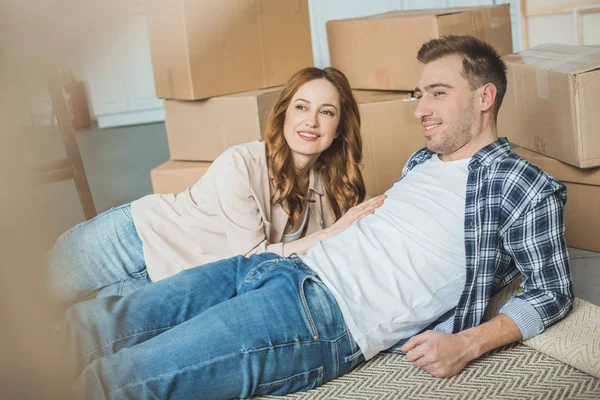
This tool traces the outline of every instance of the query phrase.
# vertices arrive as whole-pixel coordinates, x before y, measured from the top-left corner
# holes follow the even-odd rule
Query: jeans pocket
[[[279,380],[263,384],[259,384],[255,396],[270,394],[268,395],[285,395],[285,394],[313,389],[321,385],[323,380],[323,366]]]
[[[308,275],[301,281],[300,293],[300,297],[305,313],[308,325],[314,340],[325,340],[329,341],[336,340],[347,333],[347,329],[344,320],[336,300],[325,284],[320,281],[320,279],[312,275]]]

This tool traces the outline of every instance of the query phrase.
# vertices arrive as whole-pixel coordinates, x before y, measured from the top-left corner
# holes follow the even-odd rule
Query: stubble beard
[[[467,144],[472,138],[471,130],[474,122],[474,103],[473,105],[474,95],[469,100],[469,102],[464,110],[460,114],[463,118],[457,118],[451,123],[446,122],[441,125],[445,128],[439,137],[426,137],[426,147],[431,151],[437,154],[444,155],[452,154]]]

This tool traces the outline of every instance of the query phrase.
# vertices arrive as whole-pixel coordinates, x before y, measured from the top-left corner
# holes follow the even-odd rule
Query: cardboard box
[[[507,136],[511,142],[551,157],[582,168],[600,166],[600,47],[547,44],[504,57],[508,67],[508,86],[507,93],[499,113],[498,132],[500,136]]]
[[[195,101],[169,100],[164,101],[166,127],[171,159],[176,160],[205,161],[214,161],[223,151],[232,146],[251,141],[261,139],[272,107],[279,97],[282,89],[278,88],[247,92]]]
[[[149,0],[147,10],[148,28],[156,94],[160,98],[193,100],[282,85],[299,69],[313,65],[311,37],[308,7],[308,0],[227,0],[209,1],[187,0]]]
[[[354,94],[358,102],[361,116],[361,127],[363,142],[363,168],[362,172],[366,187],[367,196],[372,197],[383,193],[390,188],[400,177],[404,166],[410,155],[425,145],[425,141],[420,121],[414,114],[418,102],[411,98],[410,93],[397,93],[354,90]]]
[[[331,65],[340,69],[346,74],[353,88],[362,89],[400,90],[413,91],[420,76],[422,65],[416,58],[419,49],[424,42],[449,34],[470,34],[487,41],[502,55],[513,53],[511,30],[510,7],[507,3],[499,6],[450,8],[406,11],[396,11],[362,18],[328,21],[326,26]]]
[[[567,187],[567,193],[568,197],[564,215],[567,246],[600,252],[600,238],[598,234],[600,230],[600,168],[586,169],[581,169],[521,147],[512,151],[535,164],[561,182]]]
[[[152,169],[150,173],[154,193],[166,194],[173,193],[180,193],[197,182],[206,172],[211,164],[210,162],[202,162],[174,161],[170,160],[157,167]]]

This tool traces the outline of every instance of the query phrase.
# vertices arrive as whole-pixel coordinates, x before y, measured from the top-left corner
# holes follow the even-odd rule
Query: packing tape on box
[[[536,85],[538,98],[545,100],[547,100],[549,96],[548,79],[548,74],[547,70],[537,69],[535,70],[536,80]]]

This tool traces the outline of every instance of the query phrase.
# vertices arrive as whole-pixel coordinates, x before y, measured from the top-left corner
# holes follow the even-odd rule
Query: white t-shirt
[[[416,334],[457,304],[465,282],[464,210],[469,159],[443,163],[436,155],[417,166],[385,193],[387,197],[383,205],[372,214],[351,226],[345,231],[313,246],[301,259],[317,273],[336,298],[351,333],[367,359],[390,347],[402,339]]]
[[[283,234],[282,239],[282,243],[287,243],[300,239],[305,228],[308,218],[309,211],[305,208],[304,213],[304,215],[301,226],[295,231],[297,232],[287,234]]]

